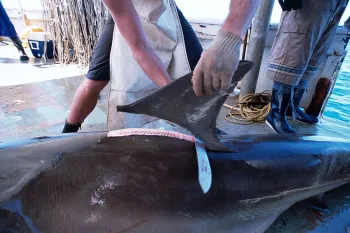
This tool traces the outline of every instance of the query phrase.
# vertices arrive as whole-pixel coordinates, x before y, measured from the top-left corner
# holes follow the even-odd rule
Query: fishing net
[[[56,61],[62,64],[76,63],[82,66],[88,65],[94,48],[102,31],[108,16],[108,11],[101,0],[42,0],[44,10],[45,28],[47,32],[51,33],[55,48],[55,57]]]

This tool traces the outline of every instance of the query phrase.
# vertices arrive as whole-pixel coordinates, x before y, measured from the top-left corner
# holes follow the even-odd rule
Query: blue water
[[[338,77],[336,84],[325,110],[324,115],[325,116],[333,118],[347,122],[350,122],[350,53],[348,53],[344,60],[340,71]]]

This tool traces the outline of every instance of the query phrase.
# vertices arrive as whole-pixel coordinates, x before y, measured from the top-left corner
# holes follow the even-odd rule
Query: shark
[[[333,136],[328,137],[313,135],[245,135],[237,137],[218,135],[215,121],[221,106],[237,83],[252,67],[252,62],[242,61],[232,80],[232,85],[229,90],[216,92],[213,96],[196,97],[190,88],[191,73],[138,101],[125,106],[117,106],[117,110],[137,114],[146,114],[174,122],[191,132],[192,135],[156,129],[127,129],[105,132],[85,132],[0,142],[0,232],[52,233],[61,232],[165,233],[253,232],[258,233],[265,232],[278,216],[296,203],[350,183],[350,139]],[[198,165],[196,147],[197,138],[201,140],[205,147],[212,174],[212,183],[208,192],[203,192],[198,181]],[[171,101],[173,108],[169,107],[166,100]]]

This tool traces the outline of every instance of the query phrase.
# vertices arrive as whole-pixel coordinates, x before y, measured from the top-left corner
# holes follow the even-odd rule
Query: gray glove
[[[231,83],[232,77],[238,66],[239,62],[239,55],[242,39],[230,32],[222,30],[220,30],[218,34],[214,40],[209,47],[209,48],[204,51],[193,73],[192,84],[193,82],[193,90],[197,96],[201,96],[202,94],[211,95],[214,90],[221,89],[227,90]]]

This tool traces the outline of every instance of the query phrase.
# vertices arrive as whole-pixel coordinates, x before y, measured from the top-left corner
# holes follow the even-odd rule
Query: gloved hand
[[[302,9],[302,8],[304,4],[304,0],[279,0],[279,4],[280,4],[283,11],[288,11]]]
[[[239,62],[239,55],[242,39],[237,36],[231,32],[222,30],[220,30],[218,34],[214,40],[209,47],[203,53],[193,73],[192,84],[193,82],[193,90],[197,96],[201,96],[202,94],[211,95],[214,90],[221,89],[227,90],[231,83],[232,77],[238,66]]]

